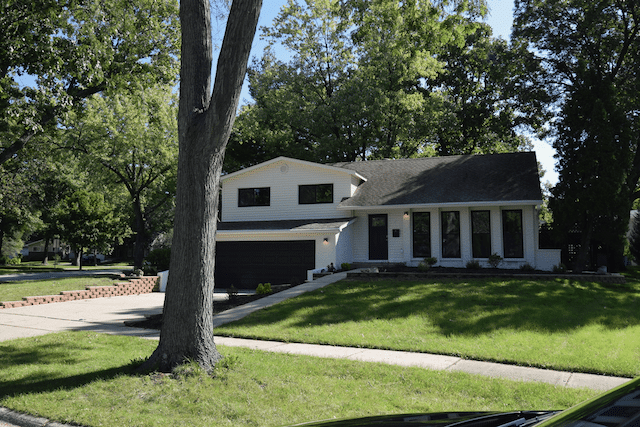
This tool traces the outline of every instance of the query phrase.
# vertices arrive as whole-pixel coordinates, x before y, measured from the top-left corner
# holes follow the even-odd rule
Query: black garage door
[[[236,242],[216,242],[216,287],[227,288],[232,285],[238,289],[255,289],[259,283],[284,284],[296,284],[303,283],[306,279],[306,271],[315,268],[315,241]]]

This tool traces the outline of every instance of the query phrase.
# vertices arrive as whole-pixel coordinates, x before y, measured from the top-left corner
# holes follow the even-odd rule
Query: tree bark
[[[592,221],[588,221],[587,226],[584,230],[582,234],[580,247],[577,255],[575,261],[573,271],[574,273],[581,274],[586,266],[587,258],[588,257],[591,243],[592,227]]]
[[[136,234],[134,246],[134,268],[141,269],[143,265],[145,248],[147,244],[147,239],[146,226],[139,197],[135,197],[133,201],[134,214],[135,218],[135,232]]]
[[[218,61],[213,91],[209,97],[211,77],[212,53],[210,10],[209,0],[181,0],[180,7],[182,42],[180,99],[178,120],[179,136],[179,157],[174,232],[170,265],[170,273],[165,296],[163,324],[158,347],[147,361],[141,366],[141,370],[156,369],[165,373],[188,360],[196,362],[209,371],[221,357],[215,346],[213,332],[213,307],[215,244],[220,179],[225,149],[234,121],[261,6],[262,0],[233,0]]]
[[[49,245],[50,239],[47,237],[45,237],[44,250],[44,256],[42,264],[44,265],[48,265],[48,255]]]

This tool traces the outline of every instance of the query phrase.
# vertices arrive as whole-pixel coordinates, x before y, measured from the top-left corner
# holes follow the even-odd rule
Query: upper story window
[[[316,184],[314,185],[299,185],[299,204],[308,204],[329,203],[333,203],[333,184]]]
[[[260,188],[242,188],[238,189],[238,207],[263,206],[270,206],[270,187],[264,187]]]

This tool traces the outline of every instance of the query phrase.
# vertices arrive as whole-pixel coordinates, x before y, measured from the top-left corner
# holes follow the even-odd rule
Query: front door
[[[369,215],[369,260],[388,260],[388,246],[387,223],[387,214],[377,214],[373,215]]]

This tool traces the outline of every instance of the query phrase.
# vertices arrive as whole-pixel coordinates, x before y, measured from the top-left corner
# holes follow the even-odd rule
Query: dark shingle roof
[[[520,152],[515,153],[434,157],[410,159],[367,161],[334,164],[333,166],[354,170],[367,179],[356,191],[354,196],[340,203],[340,208],[356,207],[402,205],[420,205],[454,203],[536,201],[542,200],[535,152]]]

